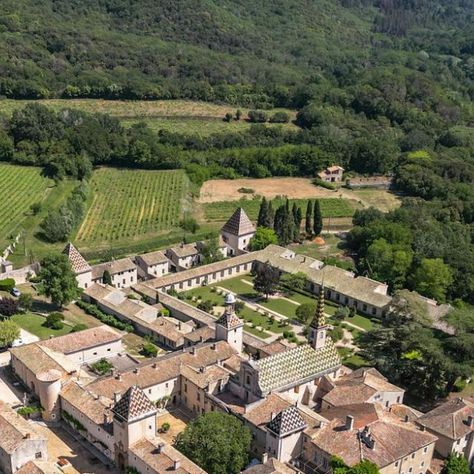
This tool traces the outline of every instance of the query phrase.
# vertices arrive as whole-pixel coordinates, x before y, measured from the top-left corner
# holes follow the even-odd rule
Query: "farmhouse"
[[[322,181],[331,183],[340,182],[342,181],[343,174],[344,170],[345,169],[339,166],[335,165],[329,167],[322,171],[318,173],[318,176]]]
[[[138,265],[138,269],[144,279],[162,276],[170,272],[170,261],[162,251],[156,251],[136,256],[136,264]]]
[[[199,249],[197,243],[193,243],[189,244],[181,243],[180,245],[166,250],[166,254],[175,270],[178,271],[191,268],[199,264],[201,258]]]

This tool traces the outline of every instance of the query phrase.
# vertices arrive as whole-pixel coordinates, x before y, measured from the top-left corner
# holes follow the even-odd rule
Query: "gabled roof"
[[[267,393],[273,390],[292,385],[302,380],[309,378],[315,378],[319,375],[327,371],[334,370],[340,366],[340,358],[331,340],[327,337],[325,346],[319,349],[314,349],[308,345],[301,345],[283,352],[262,359],[258,361],[249,362],[259,371],[258,383],[262,393]]]
[[[268,423],[267,428],[274,433],[281,436],[284,436],[293,432],[305,429],[307,425],[301,416],[296,406],[293,405],[287,408],[286,408],[279,413]]]
[[[264,464],[258,464],[251,467],[242,472],[242,474],[292,474],[298,472],[285,464],[279,461],[275,458],[271,458]]]
[[[77,274],[83,273],[91,271],[91,267],[88,263],[76,248],[70,241],[63,250],[63,254],[67,255],[71,265],[73,271]]]
[[[135,385],[128,389],[115,405],[112,410],[115,415],[121,419],[127,421],[131,421],[156,413],[156,408],[147,397],[141,388]]]
[[[243,209],[244,208],[238,207],[231,217],[222,228],[222,231],[226,232],[233,235],[240,236],[248,234],[255,232],[255,228],[254,226]]]
[[[216,322],[216,324],[223,326],[227,329],[234,329],[240,326],[244,325],[243,321],[236,315],[234,311],[229,311],[226,309]]]
[[[474,422],[470,427],[469,423],[470,417],[474,417],[474,403],[468,400],[461,398],[454,398],[432,410],[419,418],[416,422],[434,432],[442,435],[454,440],[458,439],[464,436],[468,433],[474,431]]]

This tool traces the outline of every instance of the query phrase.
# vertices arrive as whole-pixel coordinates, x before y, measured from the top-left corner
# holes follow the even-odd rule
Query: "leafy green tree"
[[[290,117],[288,113],[283,111],[278,111],[270,117],[269,122],[272,123],[287,123],[290,121]]]
[[[312,224],[313,212],[313,205],[311,200],[308,200],[307,205],[305,219],[305,230],[307,235],[311,235],[312,233],[313,228]]]
[[[184,230],[193,234],[194,234],[198,231],[200,227],[195,218],[191,217],[193,216],[186,215],[182,220],[180,223],[180,227]]]
[[[228,112],[225,114],[224,121],[228,123],[231,122],[233,118],[233,114],[229,112]]]
[[[250,110],[248,113],[248,117],[250,122],[259,123],[263,123],[267,121],[268,120],[268,116],[266,112],[258,110]]]
[[[259,226],[261,227],[257,227],[255,234],[250,241],[249,245],[249,249],[252,251],[260,250],[266,248],[269,244],[278,244],[278,238],[274,230],[269,228]]]
[[[448,457],[445,462],[442,470],[442,474],[470,474],[469,464],[466,458],[461,454],[451,453]]]
[[[176,448],[210,474],[237,474],[241,472],[248,462],[251,439],[251,434],[248,428],[244,426],[240,420],[233,416],[222,412],[211,412],[202,415],[192,421],[186,426],[185,430],[178,435],[175,444]]]
[[[41,269],[38,275],[40,283],[39,287],[40,293],[50,298],[53,303],[59,307],[69,303],[79,295],[79,290],[77,280],[66,255],[62,254],[54,254],[46,257],[41,263]]]
[[[268,296],[275,293],[278,289],[280,284],[280,274],[278,269],[269,264],[269,261],[264,264],[258,266],[255,273],[254,282],[254,286],[255,291],[264,295],[266,300],[268,300]]]
[[[306,287],[307,279],[305,272],[298,272],[296,273],[287,273],[283,275],[281,279],[282,285],[286,287],[290,290],[302,290]]]
[[[331,469],[334,474],[379,474],[379,469],[377,465],[372,462],[367,460],[363,460],[351,467],[345,464],[344,460],[337,456],[332,456],[330,462]]]
[[[321,234],[323,227],[323,221],[321,209],[319,200],[315,200],[314,208],[313,223],[313,230],[315,235],[317,236]]]
[[[64,325],[63,320],[64,322],[64,315],[55,311],[47,316],[45,322],[44,321],[44,326],[52,329],[58,330],[63,329]]]
[[[287,203],[280,206],[275,213],[274,228],[279,240],[281,245],[286,245],[293,241],[294,235],[294,221],[289,209],[288,200]]]
[[[10,320],[6,320],[2,321],[0,319],[0,348],[6,347],[11,345],[15,339],[18,339],[20,335],[20,329],[18,325],[14,322]]]
[[[24,311],[30,311],[32,307],[33,303],[33,297],[31,293],[26,293],[24,292],[19,296],[18,301],[20,308]]]
[[[265,197],[263,197],[260,205],[259,212],[257,220],[257,227],[263,226],[268,227],[270,227],[267,225],[268,219],[268,203]]]
[[[213,263],[219,261],[223,259],[223,255],[220,249],[219,245],[219,241],[217,237],[212,237],[205,241],[201,249],[201,254],[203,259],[203,263],[206,264]]]
[[[316,304],[310,303],[305,303],[298,306],[295,313],[298,320],[299,320],[304,324],[309,324],[312,320],[315,314],[316,310]]]
[[[436,300],[441,303],[445,301],[448,289],[453,282],[453,276],[451,268],[440,259],[428,259],[426,258],[421,260],[420,264],[415,271],[413,277],[413,283],[414,289],[423,295]]]
[[[237,109],[235,115],[235,120],[238,121],[240,120],[242,115],[242,111],[239,109]]]
[[[109,270],[105,269],[107,270],[104,270],[102,278],[102,282],[107,285],[112,285],[112,277]]]

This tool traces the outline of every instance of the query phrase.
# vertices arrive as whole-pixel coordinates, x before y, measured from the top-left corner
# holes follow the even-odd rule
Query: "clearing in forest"
[[[33,204],[42,202],[48,192],[48,188],[54,185],[53,181],[42,176],[39,168],[33,167],[17,166],[6,164],[0,164],[0,201],[2,204],[0,208],[0,244],[2,244],[1,252],[3,249],[3,244],[10,240],[10,237],[15,237],[22,229],[28,217],[32,215],[30,208]]]
[[[180,220],[188,186],[188,180],[183,170],[168,171],[154,171],[106,168],[102,168],[95,171],[91,180],[92,200],[86,216],[77,233],[76,241],[85,244],[108,242],[118,242],[122,240],[137,240],[144,236],[157,235],[177,227]]]

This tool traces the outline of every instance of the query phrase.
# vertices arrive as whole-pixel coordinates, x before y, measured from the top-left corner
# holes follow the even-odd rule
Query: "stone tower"
[[[309,341],[314,349],[318,349],[324,347],[326,341],[328,326],[325,321],[324,304],[324,286],[321,285],[320,290],[316,311],[315,315],[311,323],[309,330]]]
[[[216,322],[216,340],[223,340],[228,342],[239,354],[242,352],[243,340],[243,332],[244,322],[240,319],[238,317],[235,312],[235,306],[236,300],[234,295],[228,293],[225,298],[225,309],[223,314]]]

